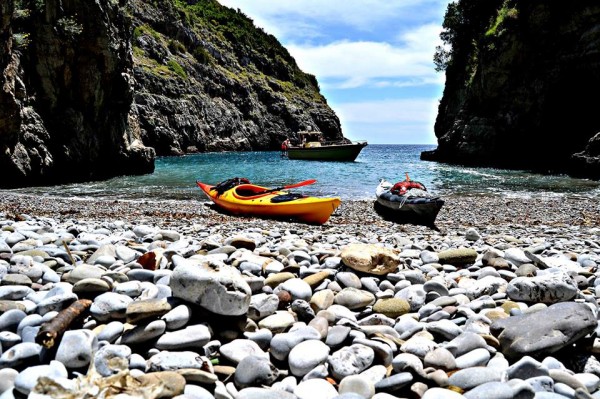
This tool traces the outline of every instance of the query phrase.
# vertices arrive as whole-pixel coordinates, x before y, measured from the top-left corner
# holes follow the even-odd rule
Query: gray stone
[[[358,374],[368,368],[373,363],[374,357],[374,351],[369,347],[359,344],[354,344],[350,346],[342,348],[331,355],[328,360],[332,375],[339,380],[349,375],[353,375]]]
[[[569,345],[595,330],[598,324],[595,316],[588,305],[580,303],[569,302],[555,304],[536,312],[496,320],[492,325],[492,331],[500,341],[502,353],[509,358],[519,358],[525,355],[536,356],[553,353]]]
[[[40,345],[32,342],[24,342],[17,344],[0,355],[0,368],[17,368],[23,365],[27,365],[29,366],[38,364],[40,360],[40,355],[42,348]]]
[[[576,283],[570,278],[568,274],[562,271],[531,277],[517,277],[509,282],[506,291],[509,298],[515,301],[519,301],[551,304],[570,300],[574,298],[578,291]]]
[[[503,373],[500,370],[483,367],[472,367],[470,368],[460,370],[450,376],[448,381],[450,385],[458,386],[462,389],[467,390],[471,389],[489,382],[500,382]]]
[[[298,384],[298,385],[294,390],[294,395],[299,399],[332,399],[338,396],[338,393],[334,387],[330,383],[323,379],[308,379]]]
[[[90,308],[90,312],[94,317],[100,321],[107,321],[110,319],[124,319],[128,304],[133,301],[131,297],[113,292],[107,292],[96,297]]]
[[[474,388],[464,394],[464,397],[468,399],[513,399],[513,388],[505,383],[499,382],[488,382]]]
[[[251,355],[243,358],[237,366],[234,376],[235,385],[240,389],[252,386],[270,385],[279,377],[279,372],[275,366],[266,358],[262,356]]]
[[[289,354],[291,350],[303,341],[321,339],[321,336],[317,330],[310,326],[296,328],[287,333],[282,333],[274,335],[270,343],[270,352],[273,357],[278,360],[285,360]],[[344,327],[342,328],[348,332],[349,332],[350,328]]]
[[[412,374],[407,372],[402,372],[400,373],[394,374],[389,377],[384,378],[375,384],[375,388],[377,391],[394,392],[399,390],[404,387],[411,382],[412,382],[413,378]]]
[[[168,332],[160,336],[160,337],[155,344],[156,349],[165,350],[200,349],[211,340],[211,334],[209,328],[205,325],[197,324],[199,325],[190,325],[183,329],[172,332]]]
[[[251,299],[251,289],[243,278],[238,270],[228,265],[203,263],[198,265],[188,261],[180,260],[174,270],[170,280],[170,287],[174,296],[199,305],[213,313],[231,316],[244,315],[248,310]]]
[[[130,364],[129,360],[132,354],[131,349],[125,345],[104,345],[94,354],[94,365],[97,372],[104,377],[108,377],[124,370],[129,369]]]
[[[161,336],[165,332],[166,328],[166,323],[162,320],[155,320],[145,324],[141,324],[131,329],[125,331],[121,337],[120,343],[129,345],[130,344],[138,344],[142,343],[147,342]]]
[[[56,359],[69,368],[79,368],[88,366],[98,346],[97,337],[89,330],[69,330],[64,333],[56,353]]]
[[[247,356],[254,355],[266,358],[269,358],[268,354],[263,351],[256,342],[246,339],[236,339],[232,341],[221,346],[219,350],[222,356],[226,359],[236,364],[240,362],[243,358]]]
[[[313,340],[304,341],[293,347],[290,352],[288,358],[288,363],[292,374],[298,377],[302,377],[315,367],[323,363],[327,360],[329,354],[330,348],[325,344],[319,340]]]
[[[14,385],[15,380],[19,373],[17,370],[10,368],[5,368],[0,370],[0,395],[7,391],[12,389]]]
[[[99,341],[106,341],[110,343],[114,343],[123,332],[124,330],[124,326],[122,322],[117,321],[113,321],[104,326],[97,336]]]
[[[28,395],[37,383],[40,377],[47,377],[52,379],[67,378],[68,374],[67,370],[61,362],[52,360],[49,365],[42,365],[29,367],[25,369],[15,378],[14,385],[16,390],[24,395]]]
[[[161,352],[150,357],[147,361],[146,370],[147,372],[154,371],[166,371],[190,368],[208,370],[212,370],[212,366],[209,359],[195,352],[187,351],[169,352],[171,351],[161,351]]]

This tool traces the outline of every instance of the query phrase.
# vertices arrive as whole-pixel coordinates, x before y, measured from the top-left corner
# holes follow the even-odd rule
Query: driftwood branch
[[[55,317],[42,325],[36,337],[36,343],[43,346],[48,349],[53,347],[57,338],[65,332],[76,319],[83,317],[87,310],[91,305],[93,301],[86,299],[81,299],[74,302],[68,307],[59,312]]]

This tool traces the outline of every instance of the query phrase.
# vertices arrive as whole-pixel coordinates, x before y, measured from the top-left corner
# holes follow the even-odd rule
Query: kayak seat
[[[305,195],[292,193],[289,193],[285,194],[278,195],[270,199],[271,203],[279,203],[291,201],[302,198],[303,198],[307,197]]]

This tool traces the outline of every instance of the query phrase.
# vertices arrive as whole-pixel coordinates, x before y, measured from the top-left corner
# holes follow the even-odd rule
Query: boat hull
[[[289,201],[276,203],[270,202],[274,197],[287,194],[285,191],[277,191],[260,195],[241,197],[236,190],[252,189],[261,188],[256,191],[265,191],[270,189],[254,185],[241,185],[226,191],[218,197],[215,190],[210,189],[214,186],[197,182],[202,191],[220,208],[234,215],[242,215],[282,219],[293,219],[302,222],[312,224],[322,224],[328,221],[331,215],[341,203],[340,197],[307,197],[295,199]]]
[[[300,147],[292,147],[288,148],[287,153],[289,159],[304,160],[344,161],[354,161],[357,157],[362,149],[368,144],[364,143],[354,143],[352,144],[328,145],[317,147],[310,147],[306,148]]]
[[[438,214],[445,202],[445,201],[438,197],[414,197],[402,195],[395,195],[390,192],[391,184],[387,183],[379,185],[376,191],[376,196],[375,209],[383,216],[392,219],[396,221],[426,225],[434,225],[436,219]]]

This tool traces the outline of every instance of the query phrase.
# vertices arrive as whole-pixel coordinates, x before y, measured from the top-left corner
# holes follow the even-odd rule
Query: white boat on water
[[[292,145],[287,148],[287,155],[289,159],[310,160],[335,161],[354,161],[365,146],[367,146],[367,141],[352,142],[348,140],[333,142],[327,142],[323,141],[322,133],[317,131],[303,131],[298,133],[300,143],[296,145]]]

